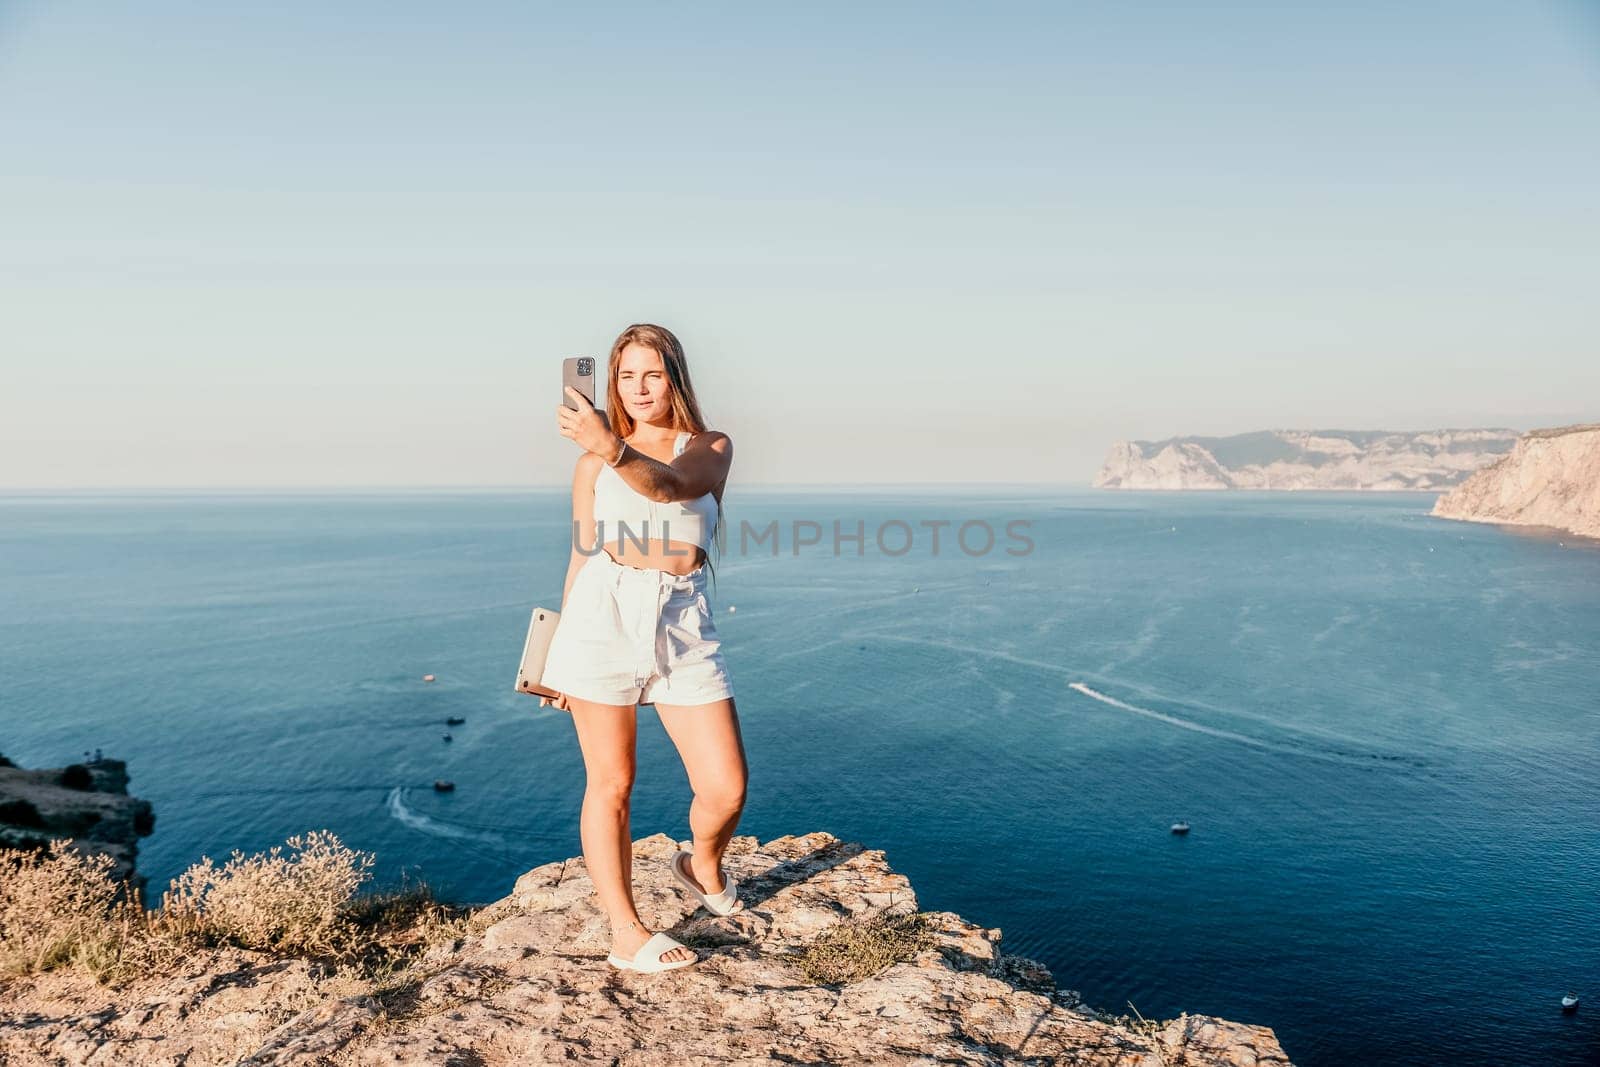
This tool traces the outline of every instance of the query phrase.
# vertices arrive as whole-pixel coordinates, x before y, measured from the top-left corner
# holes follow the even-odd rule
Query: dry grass
[[[873,977],[887,968],[937,944],[937,940],[929,931],[927,917],[922,913],[881,914],[868,919],[841,923],[810,944],[792,964],[807,980],[819,984],[845,984]]]
[[[0,975],[13,976],[68,965],[85,965],[93,969],[105,966],[116,955],[116,931],[121,922],[130,920],[135,906],[119,895],[119,885],[111,874],[116,862],[104,854],[86,856],[71,847],[71,840],[53,840],[44,851],[0,849]]]
[[[375,857],[346,847],[331,832],[313,831],[266,852],[247,856],[238,850],[220,867],[207,856],[171,881],[159,909],[147,911],[110,873],[115,865],[107,856],[83,857],[68,839],[55,840],[41,853],[0,848],[0,975],[14,975],[65,967],[82,968],[103,984],[119,986],[138,978],[171,973],[198,951],[229,945],[285,957],[313,958],[329,963],[329,988],[347,995],[397,996],[416,985],[421,959],[438,946],[453,948],[473,931],[474,909],[438,902],[426,883],[402,884],[399,889],[359,894]]]
[[[1154,1053],[1158,1064],[1165,1065],[1169,1063],[1166,1046],[1161,1038],[1169,1023],[1161,1020],[1144,1017],[1131,1002],[1128,1002],[1132,1015],[1113,1015],[1106,1012],[1090,1011],[1100,1022],[1127,1030],[1147,1040],[1150,1045],[1149,1051]]]

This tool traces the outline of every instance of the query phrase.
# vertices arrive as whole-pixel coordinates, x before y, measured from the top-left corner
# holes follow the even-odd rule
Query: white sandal
[[[674,854],[670,865],[674,876],[681,886],[697,897],[704,906],[715,915],[722,916],[733,914],[738,909],[737,892],[737,884],[734,878],[723,869],[719,868],[724,884],[723,890],[716,894],[708,895],[699,890],[686,874],[679,859],[692,858],[692,852],[681,850]]]
[[[618,969],[652,973],[688,966],[699,962],[698,956],[690,959],[662,962],[661,957],[675,947],[686,947],[663,931],[658,931],[642,945],[631,960],[622,958],[614,953],[608,954],[608,962]]]

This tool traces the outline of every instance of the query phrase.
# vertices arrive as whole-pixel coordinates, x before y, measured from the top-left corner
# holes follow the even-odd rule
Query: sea
[[[1126,493],[996,486],[730,488],[710,599],[734,687],[751,777],[740,833],[763,839],[822,830],[883,852],[927,908],[1003,930],[1002,949],[1039,960],[1095,1009],[1165,1019],[1186,1011],[1271,1027],[1297,1065],[1600,1065],[1600,544],[1557,533],[1432,519],[1431,493]],[[570,542],[569,493],[558,489],[12,492],[0,497],[0,751],[23,766],[60,766],[96,749],[129,764],[132,792],[153,802],[157,828],[139,847],[152,898],[191,863],[268,850],[315,828],[373,855],[372,887],[426,881],[441,898],[478,903],[499,899],[528,868],[581,854],[578,818],[585,776],[570,716],[512,689],[532,606],[559,607]],[[687,775],[652,708],[641,708],[631,835],[689,837]],[[1574,1015],[1559,1009],[1567,990],[1585,997]]]

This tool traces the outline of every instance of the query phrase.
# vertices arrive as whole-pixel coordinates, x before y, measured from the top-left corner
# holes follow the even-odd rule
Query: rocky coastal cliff
[[[668,874],[669,856],[683,844],[659,834],[634,843],[633,872],[640,915],[649,926],[667,931],[702,954],[696,966],[651,975],[615,971],[605,961],[610,936],[581,857],[554,862],[526,871],[508,896],[479,911],[464,932],[428,950],[420,974],[385,989],[343,987],[318,964],[226,948],[185,957],[180,973],[149,976],[115,992],[68,970],[28,975],[0,987],[0,1062],[15,1064],[473,1064],[477,1065],[580,1064],[1057,1064],[1103,1067],[1289,1066],[1272,1030],[1200,1015],[1154,1022],[1097,1013],[1036,962],[1001,952],[1001,934],[946,912],[918,912],[914,890],[877,850],[814,833],[773,839],[735,838],[724,862],[740,884],[745,910],[720,918],[689,905]],[[871,931],[886,921],[905,924],[889,939],[874,941]]]
[[[1316,430],[1273,430],[1222,437],[1176,437],[1158,441],[1117,441],[1093,482],[1095,488],[1149,490],[1367,490],[1372,491],[1437,490],[1456,485],[1473,472],[1507,454],[1516,442],[1519,434],[1506,428],[1409,432]]]
[[[1478,472],[1436,501],[1432,515],[1468,521],[1551,527],[1586,537],[1600,538],[1600,423],[1531,431],[1522,437],[1507,456]]]
[[[125,761],[101,759],[59,768],[26,770],[0,755],[0,848],[40,850],[52,839],[72,838],[82,854],[106,853],[116,862],[115,877],[143,891],[146,878],[136,872],[137,840],[154,832],[154,814],[149,802],[127,795],[128,777]]]

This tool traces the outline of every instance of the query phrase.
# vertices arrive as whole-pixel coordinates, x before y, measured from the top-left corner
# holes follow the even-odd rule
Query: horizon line
[[[571,483],[534,484],[482,483],[385,484],[381,483],[320,485],[311,484],[276,483],[260,485],[145,485],[123,486],[0,486],[0,494],[174,492],[253,492],[424,491],[571,492]],[[878,482],[775,482],[749,483],[738,486],[740,490],[804,488],[829,489],[871,488],[933,488],[943,486],[1001,488],[1095,488],[1087,481],[1075,482],[1019,481],[1004,482],[983,480],[976,481]]]

